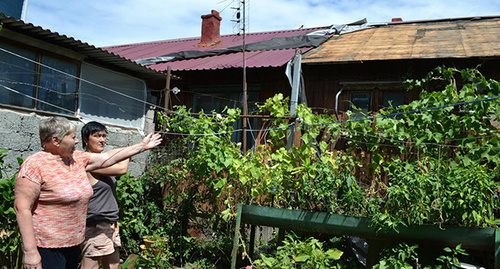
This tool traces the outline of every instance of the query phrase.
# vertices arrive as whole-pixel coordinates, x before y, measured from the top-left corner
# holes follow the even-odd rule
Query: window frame
[[[235,84],[228,85],[216,85],[204,87],[202,86],[194,86],[190,88],[190,106],[193,112],[198,114],[201,110],[196,109],[197,104],[195,100],[197,94],[212,95],[219,94],[222,92],[229,92],[238,94],[239,104],[238,106],[232,106],[232,108],[238,107],[243,112],[243,89],[241,85]],[[247,87],[247,95],[248,113],[251,113],[252,111],[257,109],[256,103],[260,102],[260,95],[262,90],[262,86],[258,84],[249,84]],[[236,142],[243,142],[242,132],[234,132],[231,139]],[[257,118],[249,118],[250,126],[247,128],[257,128],[259,122]],[[247,135],[247,145],[249,149],[255,144],[251,135]],[[243,120],[241,117],[233,126],[235,130],[242,128]],[[212,111],[203,110],[205,114],[211,114]],[[219,98],[224,99],[224,97],[211,97],[214,98]],[[221,113],[221,111],[216,111],[216,113]],[[214,91],[218,89],[221,91]]]
[[[31,103],[30,107],[7,103],[0,103],[1,106],[45,114],[52,114],[61,115],[67,117],[77,118],[79,85],[78,81],[80,77],[81,61],[75,58],[78,57],[68,57],[72,53],[62,53],[63,55],[49,51],[50,50],[36,46],[31,46],[26,44],[26,39],[31,41],[33,39],[27,38],[20,38],[19,34],[9,31],[15,38],[13,39],[21,39],[25,41],[21,44],[21,40],[14,40],[3,38],[0,40],[0,44],[4,43],[10,46],[33,52],[36,58],[29,61],[34,61],[33,80],[32,90],[30,95]],[[44,76],[41,72],[43,63],[42,62],[43,56],[50,57],[54,59],[59,60],[75,65],[76,69],[74,88],[75,95],[74,106],[74,111],[70,114],[56,112],[39,108],[41,102],[40,101],[41,76]],[[40,45],[41,41],[38,41],[33,44]],[[54,50],[59,52],[63,49]],[[49,47],[56,47],[58,46],[52,45]]]
[[[348,102],[347,109],[352,111],[352,93],[370,93],[370,102],[369,106],[368,113],[372,113],[377,112],[381,109],[383,109],[384,94],[389,93],[401,93],[403,96],[404,104],[408,104],[408,97],[406,89],[401,81],[354,81],[349,82],[340,82],[341,91],[348,96],[346,97]],[[398,105],[394,106],[397,107]]]
[[[29,79],[30,91],[29,97],[25,97],[21,100],[27,103],[14,104],[9,101],[4,103],[0,103],[0,107],[21,111],[34,112],[41,115],[56,115],[66,117],[75,120],[84,120],[80,114],[80,95],[81,91],[80,86],[82,75],[82,64],[88,64],[93,65],[106,70],[135,78],[145,85],[145,91],[144,104],[145,110],[141,115],[142,123],[131,126],[123,123],[109,123],[112,125],[127,128],[144,130],[146,123],[147,108],[146,104],[149,92],[146,80],[131,75],[125,72],[119,71],[115,69],[99,65],[91,61],[85,61],[85,56],[72,50],[28,36],[19,33],[8,29],[3,29],[0,33],[0,44],[6,44],[12,47],[29,51],[34,53],[34,59],[30,59],[33,63],[33,71],[29,71],[34,80]],[[74,105],[72,113],[61,113],[40,108],[37,99],[41,99],[39,91],[41,86],[40,74],[42,59],[42,55],[66,62],[76,65],[76,73],[74,77],[76,81],[75,86]],[[28,105],[26,99],[30,99],[30,104]],[[12,52],[17,54],[17,50]],[[10,63],[15,63],[13,59]],[[67,91],[72,93],[72,89]]]

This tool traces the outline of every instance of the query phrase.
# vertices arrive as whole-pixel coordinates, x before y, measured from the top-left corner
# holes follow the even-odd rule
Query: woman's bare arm
[[[137,154],[153,148],[157,146],[161,143],[162,139],[160,134],[155,134],[151,133],[144,138],[140,143],[130,146],[122,148],[117,149],[113,154],[107,153],[102,153],[98,154],[92,152],[86,168],[87,171],[93,171],[102,168],[108,167],[113,165],[121,161],[131,157]]]
[[[91,171],[86,170],[91,173],[94,174],[110,176],[120,176],[125,174],[128,170],[128,166],[131,159],[132,158],[128,158],[126,159],[106,168],[102,168]],[[111,155],[117,152],[120,149],[114,149],[107,152],[108,155]]]
[[[41,257],[38,251],[33,227],[32,214],[33,207],[40,193],[40,185],[37,184],[25,178],[17,178],[15,186],[15,195],[14,208],[16,212],[16,216],[21,235],[25,257],[24,258],[24,268],[41,268]]]

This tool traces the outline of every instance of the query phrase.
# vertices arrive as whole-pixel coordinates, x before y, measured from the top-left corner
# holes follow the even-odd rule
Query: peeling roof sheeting
[[[105,47],[104,49],[132,60],[157,57],[185,51],[197,51],[204,52],[242,46],[242,35],[225,35],[221,37],[221,45],[210,47],[196,47],[200,40],[199,38],[180,39],[151,42],[109,47]],[[167,66],[176,71],[187,70],[223,69],[225,68],[242,67],[243,52],[235,52],[233,53],[217,55],[208,57],[196,58],[166,62],[149,65],[148,67],[158,70],[166,70]],[[292,58],[295,53],[295,48],[285,48],[273,50],[259,49],[245,53],[247,67],[273,67],[282,66]],[[250,33],[246,35],[245,42],[249,44],[269,41],[274,38],[281,38],[301,36],[313,31],[324,30],[330,29],[330,26],[321,27],[282,31],[277,31],[257,33]],[[314,46],[310,46],[301,48],[303,52],[310,50]]]
[[[209,57],[190,59],[178,61],[160,63],[150,66],[158,70],[166,70],[169,65],[173,70],[181,70],[185,71],[192,70],[210,70],[232,68],[243,68],[242,61],[243,53],[239,52],[240,53],[225,54]],[[246,60],[246,67],[250,68],[265,67],[277,67],[284,66],[295,54],[295,49],[286,49],[282,50],[266,50],[246,52],[245,54]],[[312,48],[306,48],[301,51],[307,51]]]
[[[288,37],[283,37],[273,38],[269,40],[247,44],[245,47],[245,52],[291,49],[316,47],[318,46],[330,37],[326,35],[323,34],[319,35],[307,35]],[[137,59],[136,62],[145,65],[151,65],[168,61],[185,60],[217,56],[221,55],[239,53],[243,51],[243,46],[238,46],[222,49],[218,49],[207,51],[190,50],[186,51],[182,51],[161,56],[142,59]]]
[[[0,22],[4,28],[56,45],[62,47],[72,50],[82,55],[95,61],[114,66],[123,70],[126,70],[142,79],[149,80],[164,79],[165,75],[153,69],[145,67],[125,58],[89,44],[65,35],[62,35],[29,23],[6,16],[2,13],[0,13]]]
[[[424,59],[447,58],[494,57],[500,56],[500,16],[482,18],[462,18],[412,22],[389,23],[386,25],[332,37],[327,41],[304,56],[302,60],[303,64],[316,64],[381,60]]]

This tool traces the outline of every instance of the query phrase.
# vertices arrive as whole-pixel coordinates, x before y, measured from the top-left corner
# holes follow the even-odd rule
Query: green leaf
[[[329,249],[326,253],[327,256],[331,259],[335,260],[339,260],[343,254],[344,252],[337,249]]]
[[[302,254],[295,256],[293,260],[298,263],[305,262],[310,258],[310,256],[305,254]]]

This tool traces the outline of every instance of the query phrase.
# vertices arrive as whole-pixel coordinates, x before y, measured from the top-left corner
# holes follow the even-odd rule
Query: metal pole
[[[21,16],[21,20],[25,21],[26,19],[27,12],[28,6],[28,4],[29,0],[24,0]]]
[[[169,65],[167,68],[167,74],[165,92],[164,107],[165,111],[169,111],[170,95],[170,91],[171,73],[171,68]]]
[[[245,154],[247,150],[247,120],[246,115],[248,114],[247,99],[247,95],[246,62],[246,56],[245,52],[246,48],[245,49],[246,43],[246,34],[245,15],[246,17],[245,11],[246,9],[245,4],[245,0],[242,0],[243,13],[242,17],[243,45],[242,43],[243,61],[243,118],[242,116],[243,124],[242,126],[243,130],[243,153]]]
[[[243,206],[240,204],[238,204],[236,219],[235,231],[235,235],[233,241],[233,247],[231,255],[231,269],[236,269],[236,265],[237,261],[239,244],[240,233],[241,219],[241,211]]]

